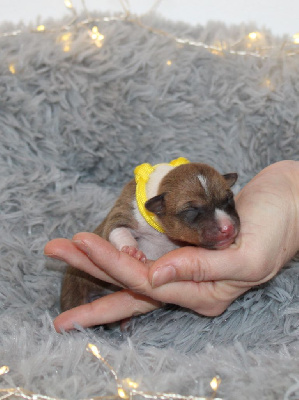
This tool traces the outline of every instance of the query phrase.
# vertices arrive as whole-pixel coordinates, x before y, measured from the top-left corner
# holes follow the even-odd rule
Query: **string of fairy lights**
[[[131,379],[130,378],[120,379],[116,371],[100,353],[98,348],[96,345],[89,343],[86,349],[89,352],[99,360],[103,365],[107,367],[116,384],[116,390],[114,395],[103,395],[84,400],[132,400],[136,397],[148,400],[223,400],[220,398],[216,397],[221,380],[219,376],[215,376],[210,382],[210,386],[212,390],[212,394],[209,397],[185,396],[175,393],[153,392],[146,392],[139,389],[139,384]],[[0,389],[0,400],[12,398],[18,398],[30,400],[64,400],[57,398],[31,392],[20,387]],[[0,368],[0,376],[9,373],[9,366],[4,366]]]
[[[265,34],[257,31],[249,32],[243,37],[234,43],[230,43],[225,41],[216,41],[212,44],[208,44],[203,42],[173,34],[161,29],[145,24],[143,17],[150,14],[155,11],[163,0],[156,0],[146,13],[138,16],[132,13],[129,0],[119,0],[123,12],[117,15],[92,18],[89,13],[84,0],[81,0],[85,16],[79,15],[71,0],[63,0],[65,6],[72,14],[71,20],[62,26],[53,28],[41,24],[30,30],[31,34],[39,34],[56,33],[57,37],[56,42],[60,43],[64,52],[70,52],[75,33],[83,27],[90,38],[92,43],[100,49],[103,45],[106,37],[99,30],[99,25],[114,21],[132,23],[156,35],[164,36],[175,42],[181,46],[191,46],[205,49],[210,52],[218,56],[229,54],[240,56],[248,56],[260,58],[266,58],[271,56],[274,52],[289,56],[294,56],[299,54],[299,31],[287,39],[274,45],[269,43]],[[0,33],[0,39],[9,37],[18,36],[28,32],[26,29],[22,30],[18,29],[13,31],[4,32]],[[17,73],[16,64],[12,63],[7,67],[12,75]],[[166,64],[171,67],[173,61],[167,59]]]

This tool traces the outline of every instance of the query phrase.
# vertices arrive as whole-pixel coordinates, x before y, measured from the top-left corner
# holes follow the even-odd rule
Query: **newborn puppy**
[[[153,166],[149,164],[143,164],[135,169],[135,178],[126,185],[117,201],[103,222],[93,232],[110,241],[116,248],[144,262],[147,258],[153,260],[178,247],[189,245],[204,247],[208,249],[224,249],[234,242],[240,228],[240,220],[235,208],[233,194],[230,188],[237,180],[237,173],[231,173],[222,175],[208,165],[199,163],[191,163],[182,157],[167,164],[160,164]],[[61,307],[63,311],[91,301],[105,294],[103,287],[107,288],[107,284],[81,271],[69,266],[66,271],[62,287],[61,298]]]

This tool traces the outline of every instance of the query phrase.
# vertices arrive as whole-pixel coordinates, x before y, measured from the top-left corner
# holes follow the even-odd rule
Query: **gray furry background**
[[[54,331],[52,320],[59,312],[59,294],[63,265],[43,258],[43,247],[48,240],[57,237],[69,237],[82,230],[93,230],[105,215],[125,182],[131,178],[134,167],[143,162],[158,163],[184,155],[191,160],[209,163],[224,173],[238,171],[241,187],[269,163],[284,159],[299,160],[299,57],[288,57],[277,50],[267,59],[227,54],[217,56],[202,48],[179,45],[169,38],[156,35],[134,24],[116,21],[102,24],[99,30],[106,36],[101,49],[93,45],[86,29],[79,29],[73,36],[70,52],[63,52],[56,33],[32,34],[24,26],[21,36],[0,38],[0,231],[0,298],[1,302],[0,337],[0,365],[9,365],[12,371],[0,379],[0,387],[22,386],[35,392],[68,399],[77,399],[115,393],[115,382],[104,366],[84,350],[88,342],[94,342],[122,378],[129,377],[140,382],[142,390],[177,392],[196,396],[210,394],[209,381],[217,373],[223,380],[218,396],[227,399],[299,399],[299,302],[298,261],[294,260],[272,281],[249,292],[232,304],[224,314],[216,318],[207,318],[172,306],[132,320],[129,331],[123,333],[117,328],[110,330],[102,328],[75,331],[62,335]],[[146,22],[178,35],[213,44],[215,40],[237,40],[257,28],[252,26],[226,27],[218,23],[196,28],[171,23],[154,18]],[[16,74],[9,72],[9,64],[15,64]],[[15,28],[2,24],[2,32]],[[281,42],[267,33],[270,42]],[[53,23],[61,27],[61,20]]]

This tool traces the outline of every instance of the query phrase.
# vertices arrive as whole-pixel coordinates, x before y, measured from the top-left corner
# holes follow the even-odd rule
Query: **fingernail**
[[[174,281],[175,280],[176,272],[175,268],[172,266],[165,266],[161,267],[158,267],[156,271],[154,272],[152,280],[152,287],[155,288]]]
[[[72,243],[76,245],[75,246],[83,252],[88,256],[90,256],[91,251],[90,250],[89,246],[84,242],[80,240],[72,240]]]

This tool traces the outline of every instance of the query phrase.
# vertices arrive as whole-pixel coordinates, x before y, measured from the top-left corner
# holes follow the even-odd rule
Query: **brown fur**
[[[96,296],[99,291],[99,286],[102,286],[102,282],[86,273],[71,266],[68,266],[63,279],[60,302],[62,312],[85,303],[92,292]],[[135,180],[131,180],[123,189],[120,196],[107,216],[103,221],[93,232],[108,241],[111,231],[118,227],[127,227],[133,229],[137,228],[135,219],[132,218],[133,211],[132,206],[136,188]],[[108,286],[110,288],[114,288],[113,284]],[[106,289],[108,285],[104,285]]]

